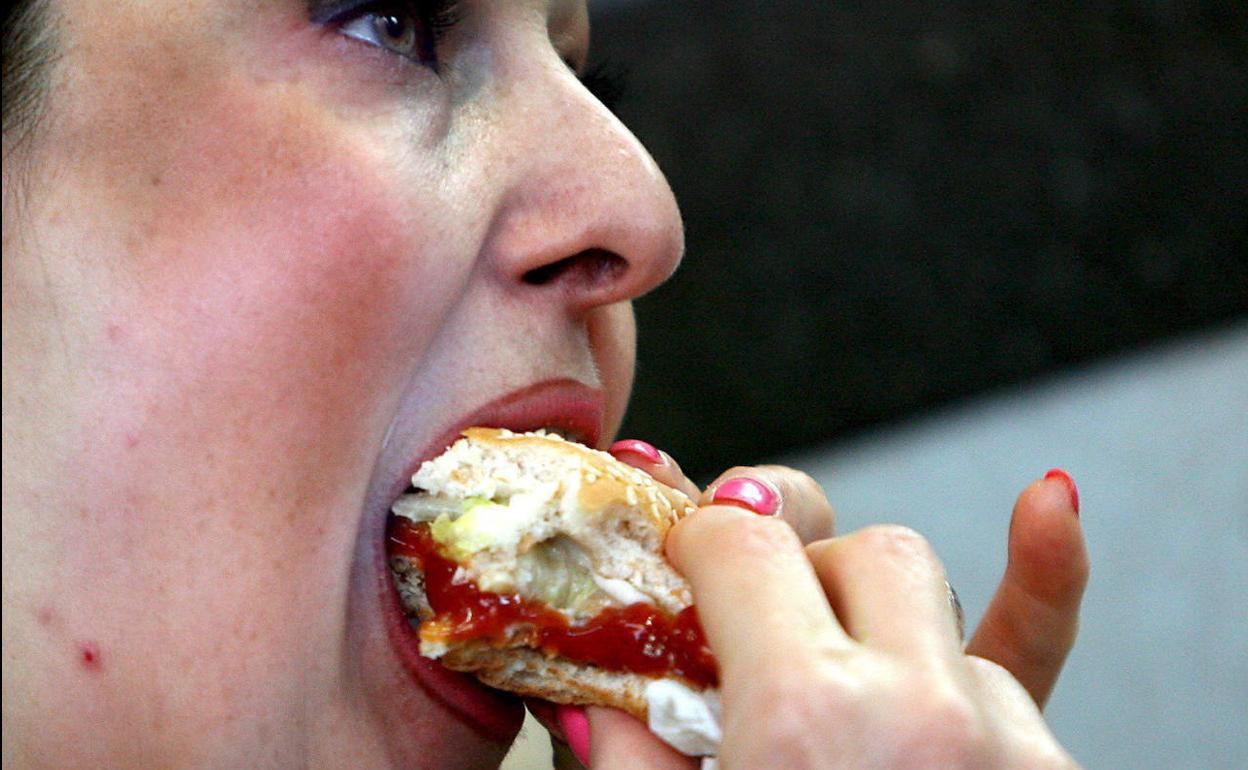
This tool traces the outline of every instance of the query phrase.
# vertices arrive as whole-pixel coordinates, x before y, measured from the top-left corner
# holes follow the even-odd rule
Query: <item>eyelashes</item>
[[[441,69],[438,53],[438,41],[460,22],[462,11],[459,0],[307,0],[309,18],[313,23],[336,28],[345,35],[431,67],[435,72]],[[610,111],[615,112],[626,93],[627,72],[623,66],[613,60],[600,60],[587,66],[578,78],[587,90]]]
[[[459,20],[458,2],[452,0],[309,0],[309,16],[314,23],[335,28],[342,34],[430,67],[436,71],[441,68],[437,53],[437,43]]]
[[[332,24],[368,13],[405,12],[421,20],[434,33],[440,33],[454,26],[459,20],[461,13],[458,0],[307,0],[309,17],[316,24]]]

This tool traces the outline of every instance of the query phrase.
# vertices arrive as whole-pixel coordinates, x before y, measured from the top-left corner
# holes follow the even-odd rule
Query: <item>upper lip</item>
[[[407,481],[422,463],[440,454],[455,441],[466,428],[476,426],[503,428],[518,432],[548,428],[572,436],[589,446],[598,448],[603,436],[606,397],[603,391],[572,379],[562,378],[536,382],[491,400],[455,422],[413,458],[406,469],[402,486],[395,489],[395,496],[407,485]]]

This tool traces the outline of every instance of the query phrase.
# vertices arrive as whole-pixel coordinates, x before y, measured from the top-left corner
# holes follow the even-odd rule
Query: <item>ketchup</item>
[[[547,653],[614,671],[627,671],[648,676],[674,675],[701,686],[715,686],[718,681],[717,665],[705,641],[694,606],[687,607],[673,617],[654,606],[639,602],[622,608],[606,608],[588,620],[573,624],[567,617],[540,602],[514,595],[482,591],[470,582],[455,584],[452,580],[458,565],[442,555],[426,524],[392,516],[389,531],[389,553],[417,560],[424,574],[425,591],[440,631],[448,640],[485,639],[501,645],[516,636],[516,627],[529,626],[528,644]]]

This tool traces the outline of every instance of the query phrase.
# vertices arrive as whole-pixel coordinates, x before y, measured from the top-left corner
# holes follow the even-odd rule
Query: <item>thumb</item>
[[[651,734],[643,723],[625,712],[614,709],[590,706],[584,709],[587,717],[588,746],[587,750],[590,768],[635,768],[647,770],[690,770],[697,767],[698,760],[683,756]]]

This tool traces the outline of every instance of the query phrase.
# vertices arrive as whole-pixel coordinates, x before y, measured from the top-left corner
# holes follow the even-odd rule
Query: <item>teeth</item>
[[[572,431],[557,427],[545,427],[540,430],[548,434],[556,435],[568,441],[576,443],[584,443],[584,437]]]

